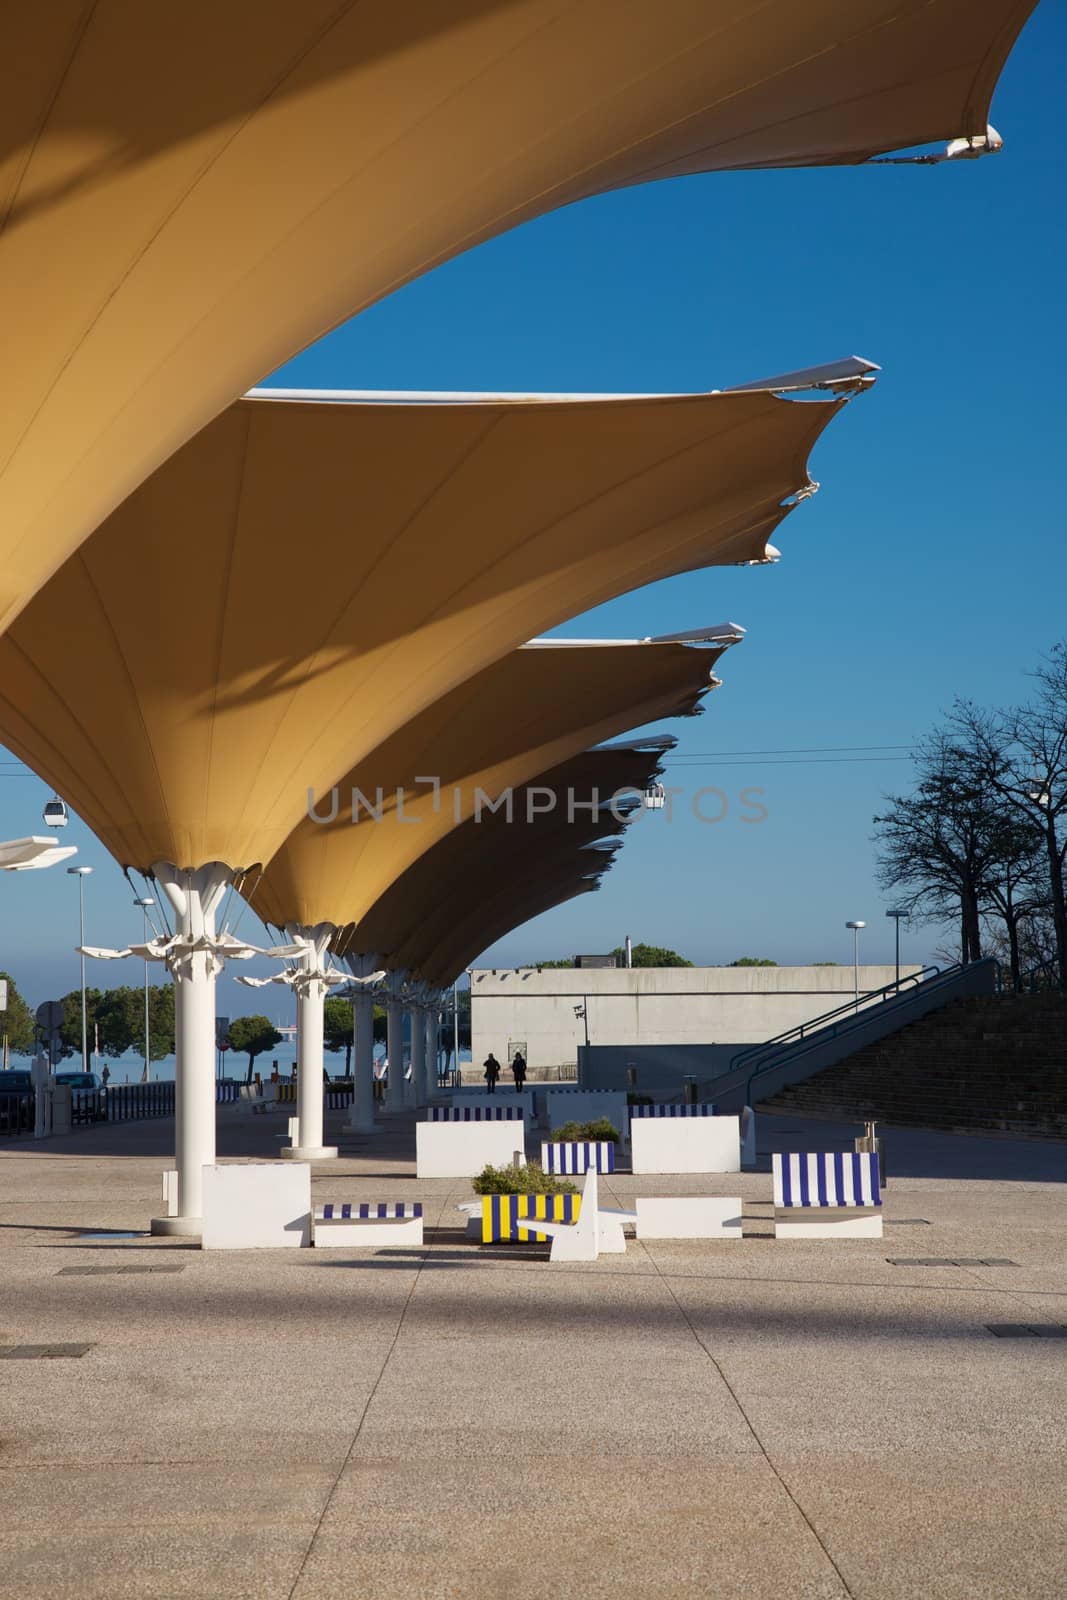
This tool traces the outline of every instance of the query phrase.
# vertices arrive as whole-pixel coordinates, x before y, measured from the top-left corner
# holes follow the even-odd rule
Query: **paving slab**
[[[709,1600],[839,1600],[847,1594],[825,1550],[761,1456],[681,1461],[673,1454],[621,1455],[591,1464],[573,1446],[569,1457],[543,1457],[530,1450],[506,1463],[457,1456],[429,1463],[419,1456],[354,1461],[345,1469],[295,1590],[294,1600],[382,1600],[532,1600],[572,1592],[598,1600]]]

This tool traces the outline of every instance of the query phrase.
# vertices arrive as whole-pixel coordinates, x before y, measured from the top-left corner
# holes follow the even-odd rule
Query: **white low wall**
[[[509,1165],[517,1150],[525,1161],[525,1123],[521,1120],[496,1122],[417,1122],[416,1127],[416,1152],[417,1174],[418,1178],[441,1178],[472,1177],[478,1174],[487,1163],[496,1166]]]
[[[740,1129],[738,1116],[717,1116],[713,1117],[670,1117],[633,1119],[631,1126],[632,1170],[634,1174],[723,1173],[740,1171]]]
[[[586,1007],[590,1042],[595,1045],[742,1046],[763,1041],[846,1002],[853,993],[853,967],[845,964],[831,967],[570,969],[475,969],[471,976],[473,1061],[481,1061],[492,1051],[503,1061],[509,1041],[524,1040],[528,1067],[533,1070],[576,1062],[585,1035],[583,1019],[575,1016],[575,1007]],[[859,967],[860,996],[894,981],[895,967],[875,965]],[[913,964],[900,967],[902,976],[920,970]]]

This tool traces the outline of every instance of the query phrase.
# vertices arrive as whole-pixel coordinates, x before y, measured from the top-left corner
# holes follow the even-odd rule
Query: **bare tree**
[[[1032,701],[1003,714],[990,714],[965,701],[956,702],[950,728],[962,747],[976,753],[982,778],[1043,840],[1048,882],[1048,897],[1061,987],[1067,988],[1067,897],[1065,893],[1065,858],[1067,854],[1067,644],[1057,644],[1033,675],[1037,689]]]
[[[982,912],[990,898],[990,885],[1002,881],[1005,834],[1003,808],[991,803],[991,790],[981,783],[969,753],[943,731],[936,731],[918,744],[916,752],[917,780],[915,791],[909,796],[889,796],[890,811],[874,819],[878,828],[879,878],[883,887],[892,891],[911,914],[926,920],[946,921],[954,915],[959,918],[961,959],[965,964],[982,957]]]

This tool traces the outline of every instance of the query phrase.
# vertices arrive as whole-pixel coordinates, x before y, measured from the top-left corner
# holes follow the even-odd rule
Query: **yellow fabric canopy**
[[[263,874],[249,884],[248,900],[264,921],[279,926],[332,922],[337,928],[360,920],[409,865],[467,819],[487,817],[495,803],[522,825],[516,788],[588,746],[665,717],[691,714],[712,681],[712,668],[723,649],[667,643],[531,646],[512,652],[442,698],[366,756],[288,837]]]
[[[436,979],[436,953],[455,936],[475,940],[499,892],[510,893],[530,877],[544,881],[559,862],[571,865],[577,878],[608,868],[612,850],[589,847],[620,838],[639,804],[641,795],[660,770],[661,746],[639,741],[582,752],[539,775],[532,783],[517,791],[513,822],[499,812],[461,825],[435,844],[399,877],[355,926],[343,930],[334,945],[340,954],[374,955],[385,966]],[[597,795],[604,809],[594,813],[588,806],[567,807],[567,794],[584,803]],[[538,790],[538,805],[545,806],[530,821],[526,793]],[[549,809],[544,792],[556,796]],[[612,808],[604,803],[612,796],[619,797]],[[472,955],[491,942],[484,938]]]
[[[537,872],[527,871],[505,887],[487,896],[475,915],[470,913],[460,918],[435,950],[424,959],[419,976],[434,988],[443,988],[454,981],[479,955],[513,930],[546,911],[580,894],[598,890],[603,875],[613,866],[614,857],[587,849],[570,859],[547,863]]]
[[[330,0],[41,0],[0,10],[4,92],[0,99],[0,531],[0,629],[113,508],[179,446],[248,387],[339,322],[434,265],[511,226],[581,197],[658,177],[733,168],[861,161],[884,149],[985,131],[995,79],[1034,0],[633,0],[362,0],[356,5]]]
[[[454,937],[446,941],[428,962],[426,982],[434,989],[443,990],[453,984],[481,953],[527,922],[583,894],[597,891],[601,880],[578,876],[569,881],[565,878],[526,897],[514,898],[511,904],[497,916],[482,923],[474,934],[469,936],[459,929]]]
[[[124,866],[225,864],[236,870],[269,860],[306,813],[308,789],[321,796],[373,750],[454,687],[539,632],[634,586],[703,565],[761,558],[788,496],[806,488],[808,451],[843,402],[795,402],[759,391],[664,398],[442,406],[238,401],[162,465],[63,566],[0,641],[0,739],[58,790]]]

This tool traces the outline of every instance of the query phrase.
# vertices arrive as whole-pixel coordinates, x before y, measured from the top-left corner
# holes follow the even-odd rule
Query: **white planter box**
[[[310,1165],[303,1163],[260,1163],[204,1166],[202,1248],[208,1249],[288,1248],[311,1245],[311,1218]]]
[[[631,1125],[632,1170],[634,1174],[726,1173],[740,1172],[740,1145],[739,1118],[735,1116],[695,1117],[635,1118]]]
[[[525,1124],[523,1120],[496,1122],[420,1122],[416,1124],[416,1152],[417,1174],[419,1178],[474,1177],[489,1163],[496,1166],[510,1165],[515,1151],[519,1151],[525,1162]]]
[[[742,1201],[740,1197],[686,1197],[640,1198],[635,1201],[637,1239],[742,1239]]]

